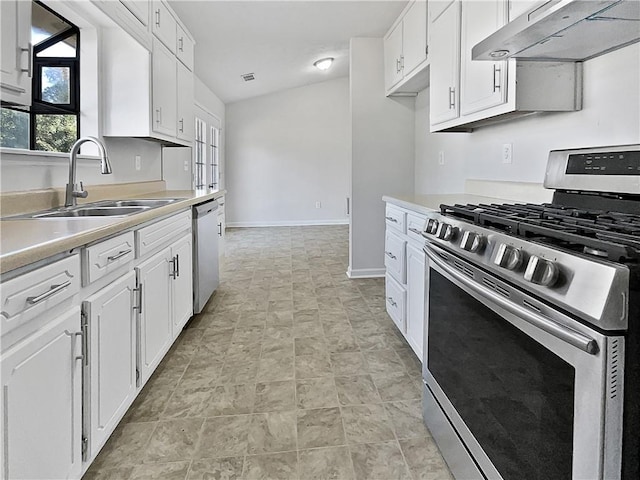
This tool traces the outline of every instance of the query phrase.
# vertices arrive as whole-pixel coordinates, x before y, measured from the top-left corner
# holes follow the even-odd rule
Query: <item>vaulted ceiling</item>
[[[197,76],[226,104],[256,96],[345,76],[349,70],[349,40],[353,37],[382,37],[405,6],[408,0],[366,1],[304,1],[300,0],[280,1],[253,1],[249,0],[223,1],[219,0],[207,1],[174,0],[169,3],[196,39],[195,59]],[[322,72],[313,67],[313,62],[324,57],[335,57],[335,62],[329,70]],[[253,72],[256,80],[245,82],[240,75]]]

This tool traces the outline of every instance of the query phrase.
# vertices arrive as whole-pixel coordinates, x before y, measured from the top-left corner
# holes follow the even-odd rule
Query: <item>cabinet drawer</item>
[[[142,228],[135,232],[135,237],[137,256],[141,257],[167,244],[172,240],[177,238],[186,231],[190,229],[192,225],[192,217],[191,210],[184,212]]]
[[[422,235],[422,231],[424,231],[426,221],[426,217],[418,214],[412,213],[408,213],[406,221],[407,231],[407,235],[409,239],[417,242],[420,244],[424,244],[425,239]]]
[[[385,277],[386,301],[386,309],[389,315],[400,330],[404,334],[406,333],[405,316],[406,295],[406,291],[403,286],[398,283],[394,278],[387,274]]]
[[[109,273],[116,270],[135,258],[134,243],[134,236],[133,232],[129,232],[94,245],[87,247],[83,250],[83,285],[86,285],[103,277]]]
[[[2,307],[0,317],[0,326],[3,335],[38,315],[43,313],[79,292],[80,288],[80,260],[79,255],[74,255],[2,283],[1,294]]]
[[[401,209],[387,203],[385,217],[387,227],[390,227],[395,229],[402,233],[405,233],[405,224],[406,212]]]
[[[391,274],[395,279],[401,283],[405,283],[405,266],[406,244],[406,240],[391,231],[387,231],[385,239],[385,265],[388,274]]]

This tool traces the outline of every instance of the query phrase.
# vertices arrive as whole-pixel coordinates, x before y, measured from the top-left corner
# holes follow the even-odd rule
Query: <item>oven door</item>
[[[622,385],[624,337],[602,335],[479,268],[431,243],[426,243],[425,250],[429,259],[424,368],[425,391],[424,410],[425,420],[456,478],[551,479],[618,479],[621,474]]]

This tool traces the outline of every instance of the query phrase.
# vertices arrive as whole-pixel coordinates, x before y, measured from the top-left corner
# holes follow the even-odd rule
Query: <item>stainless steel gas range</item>
[[[455,477],[459,479],[613,480],[640,479],[640,145],[551,151],[544,186],[555,190],[552,204],[441,205],[441,211],[429,215],[423,231],[428,262],[424,362],[424,419]]]

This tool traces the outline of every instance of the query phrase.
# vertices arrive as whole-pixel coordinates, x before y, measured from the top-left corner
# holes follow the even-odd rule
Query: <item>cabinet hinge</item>
[[[82,444],[81,451],[83,460],[86,460],[87,458],[88,442],[88,438],[85,436],[83,436],[82,439]]]

